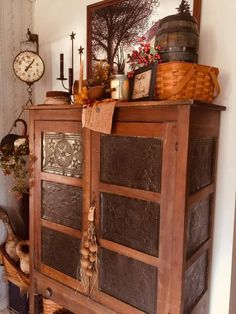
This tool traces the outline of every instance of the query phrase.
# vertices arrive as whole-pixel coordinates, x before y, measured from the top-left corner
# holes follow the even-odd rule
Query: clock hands
[[[34,62],[36,60],[34,59],[33,59],[28,66],[25,67],[25,71],[29,71],[28,70]]]

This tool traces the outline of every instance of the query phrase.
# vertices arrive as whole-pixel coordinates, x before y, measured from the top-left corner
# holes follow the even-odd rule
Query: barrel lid
[[[173,20],[186,20],[191,21],[197,24],[198,24],[198,23],[195,17],[191,15],[182,13],[176,13],[178,14],[170,15],[165,17],[159,21],[160,25],[159,23],[160,27],[161,27],[162,24]]]
[[[163,34],[170,33],[190,33],[195,34],[198,38],[199,36],[199,32],[197,27],[192,28],[179,26],[171,27],[164,27],[164,26],[159,28],[156,34],[159,36]]]

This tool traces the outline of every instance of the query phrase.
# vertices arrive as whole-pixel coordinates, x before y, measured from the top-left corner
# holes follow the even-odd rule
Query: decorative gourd
[[[20,261],[20,268],[24,273],[28,275],[30,273],[29,256],[29,241],[27,240],[25,241],[20,241],[16,246],[16,253],[19,257]]]
[[[14,233],[13,229],[11,224],[7,213],[4,209],[0,208],[0,218],[6,227],[7,231],[7,237],[5,245],[5,249],[7,253],[16,263],[19,262],[19,258],[17,254],[16,253],[16,246],[20,240]]]
[[[83,232],[82,236],[80,252],[81,256],[80,265],[81,266],[80,273],[82,278],[82,282],[85,282],[84,278],[90,278],[94,276],[96,277],[97,272],[98,254],[98,246],[96,238],[95,228],[94,221],[95,203],[90,207],[88,215],[88,228]]]

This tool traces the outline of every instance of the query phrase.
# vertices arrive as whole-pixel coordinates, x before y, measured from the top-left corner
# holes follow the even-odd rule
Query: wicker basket
[[[63,310],[63,307],[59,305],[53,301],[49,299],[43,298],[43,313],[46,314],[52,314],[56,312],[56,311]]]
[[[163,63],[158,66],[156,78],[156,82],[155,99],[160,100],[169,99],[173,100],[184,99],[193,99],[202,101],[213,102],[213,100],[220,92],[220,88],[218,83],[217,78],[219,71],[217,68],[213,67],[186,62],[176,61],[178,62],[173,62]]]
[[[6,251],[4,245],[2,245],[1,248],[2,258],[5,270],[5,274],[7,279],[15,284],[21,288],[28,289],[29,287],[29,276],[22,272],[18,266],[15,263],[9,256]]]

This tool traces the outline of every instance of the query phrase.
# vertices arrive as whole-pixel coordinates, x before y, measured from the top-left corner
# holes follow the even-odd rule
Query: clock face
[[[37,81],[43,76],[44,72],[44,63],[40,56],[34,52],[30,51],[23,51],[18,54],[15,58],[13,62],[13,69],[16,76],[23,81],[30,85]]]

